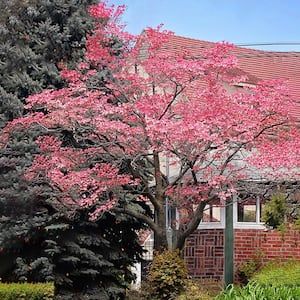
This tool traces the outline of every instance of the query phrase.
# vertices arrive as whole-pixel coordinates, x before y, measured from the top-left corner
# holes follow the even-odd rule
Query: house
[[[251,197],[246,198],[242,201],[233,201],[234,250],[234,260],[235,270],[243,262],[252,258],[259,252],[264,260],[293,258],[300,259],[300,232],[295,230],[290,230],[283,236],[277,232],[266,228],[261,219],[264,199],[258,195],[253,198],[254,192]],[[198,278],[209,278],[219,280],[224,279],[224,240],[225,218],[225,208],[212,203],[205,208],[205,215],[197,230],[187,240],[184,252],[184,256],[191,276]],[[234,72],[238,75],[247,75],[247,80],[238,84],[235,88],[241,88],[245,86],[254,85],[260,80],[279,79],[287,80],[291,96],[296,100],[299,100],[299,108],[295,107],[294,115],[300,117],[300,52],[273,52],[236,47],[233,52],[237,57],[239,62],[238,67]],[[164,47],[162,51],[174,52],[186,49],[195,57],[200,56],[203,50],[212,47],[214,43],[178,36],[172,36],[169,41]],[[276,189],[275,183],[254,181],[249,183],[257,190],[270,191]],[[148,248],[153,242],[151,235],[144,241]],[[291,186],[286,184],[292,196],[295,191]]]

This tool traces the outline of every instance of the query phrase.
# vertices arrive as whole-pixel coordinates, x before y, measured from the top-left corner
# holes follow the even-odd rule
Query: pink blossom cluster
[[[145,181],[137,161],[143,160],[152,165],[155,157],[169,157],[177,168],[172,179],[166,177],[161,168],[153,167],[154,184],[179,207],[185,207],[218,197],[223,202],[234,194],[236,181],[247,179],[252,167],[263,176],[272,175],[274,180],[287,176],[287,170],[294,170],[294,176],[299,176],[300,144],[299,126],[290,113],[295,104],[282,81],[259,82],[255,86],[238,89],[235,85],[243,77],[234,75],[238,65],[236,57],[231,54],[233,46],[226,43],[221,43],[201,53],[201,57],[196,57],[186,49],[175,51],[170,48],[173,34],[160,28],[146,30],[139,36],[129,35],[118,21],[124,8],[109,7],[103,2],[90,8],[91,15],[99,20],[94,33],[88,37],[87,45],[86,62],[80,64],[76,70],[62,70],[62,76],[69,82],[69,86],[55,91],[46,90],[27,99],[28,115],[10,123],[4,131],[7,135],[19,126],[26,128],[37,123],[50,131],[59,128],[71,131],[76,136],[77,132],[84,132],[85,138],[93,142],[90,148],[85,149],[63,146],[59,140],[51,136],[41,138],[37,141],[42,153],[36,157],[28,173],[31,178],[42,172],[65,195],[65,199],[74,199],[83,205],[94,205],[105,194],[107,202],[98,206],[92,218],[118,204],[118,191],[125,185],[138,185],[134,178]],[[107,81],[104,89],[90,87],[88,81],[103,67],[111,71],[111,80]],[[90,166],[85,162],[96,156],[109,155],[111,161]],[[120,162],[125,159],[130,161],[131,175],[122,175]],[[110,47],[111,38],[118,38],[122,45],[118,56]],[[46,108],[46,113],[35,113],[39,108]],[[146,199],[141,193],[138,199]]]

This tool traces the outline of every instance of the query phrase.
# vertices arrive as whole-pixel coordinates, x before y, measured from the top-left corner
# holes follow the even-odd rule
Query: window
[[[263,201],[259,197],[255,198],[250,198],[242,200],[234,197],[233,202],[233,216],[234,228],[248,228],[265,229],[262,219],[262,214],[264,207]],[[206,205],[204,211],[203,218],[198,228],[209,229],[225,228],[225,207],[219,205],[219,202],[215,201],[217,202],[212,202]]]
[[[237,220],[238,218],[238,222],[256,222],[257,208],[257,203],[256,199],[248,199],[238,203],[238,207],[237,211],[238,215]]]
[[[217,204],[207,204],[204,209],[202,222],[221,222],[221,207],[216,205]]]
[[[205,206],[203,213],[203,217],[201,222],[199,226],[199,228],[224,228],[225,220],[225,211],[224,207],[220,206],[220,204],[219,200],[217,200],[211,202]]]
[[[263,226],[262,218],[262,214],[264,207],[263,201],[258,197],[256,198],[250,198],[242,200],[237,201],[234,205],[234,209],[235,227],[240,227],[238,226],[247,227],[248,224],[250,227],[254,225]]]

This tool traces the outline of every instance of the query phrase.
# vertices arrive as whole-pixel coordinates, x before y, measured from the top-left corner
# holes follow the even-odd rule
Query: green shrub
[[[247,284],[254,275],[256,273],[261,269],[263,262],[264,253],[260,251],[257,251],[253,257],[253,258],[240,264],[237,270],[237,274],[240,282],[243,284]]]
[[[54,299],[54,283],[38,283],[34,284],[26,283],[0,283],[0,299],[3,300],[50,300]]]
[[[213,299],[207,291],[202,288],[201,288],[200,284],[196,282],[191,280],[187,280],[186,283],[185,287],[185,291],[179,295],[176,299],[177,300],[211,300]]]
[[[248,283],[250,279],[257,271],[259,267],[258,266],[256,262],[257,261],[251,260],[245,262],[240,265],[237,271],[237,273],[239,280],[242,284],[244,284]]]
[[[143,297],[142,291],[138,290],[136,290],[130,289],[126,291],[126,293],[125,300],[139,300],[143,299],[143,300],[147,299],[147,297]]]
[[[223,293],[216,297],[216,300],[237,300],[235,299],[244,300],[286,300],[296,300],[300,299],[300,287],[276,286],[277,287],[271,286],[265,286],[252,282],[247,285],[243,287],[237,287],[230,285]]]
[[[272,195],[271,199],[266,202],[263,210],[263,214],[262,218],[265,223],[270,226],[274,228],[278,228],[281,225],[285,223],[285,217],[287,213],[287,203],[286,196],[282,193],[277,193],[273,195]]]
[[[300,286],[300,261],[289,261],[287,262],[272,262],[268,264],[264,267],[253,277],[253,281],[254,281],[262,285],[283,286]]]
[[[184,261],[180,256],[178,251],[165,251],[160,254],[155,255],[154,259],[151,265],[149,273],[148,278],[149,291],[152,298],[150,299],[157,299],[161,300],[168,299],[175,299],[180,292],[184,290],[185,283],[187,276],[187,270]]]
[[[294,228],[297,230],[300,230],[300,216],[298,216],[299,217],[295,220],[294,224]]]

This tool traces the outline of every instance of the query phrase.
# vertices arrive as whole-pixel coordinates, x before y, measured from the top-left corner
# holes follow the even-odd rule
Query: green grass
[[[300,287],[296,286],[292,287],[286,286],[266,286],[258,284],[254,282],[252,282],[247,285],[243,287],[236,287],[231,285],[221,294],[214,299],[219,300],[300,300]]]
[[[300,286],[300,261],[290,261],[282,263],[278,262],[268,263],[264,268],[253,277],[252,280],[262,285],[283,286]]]
[[[216,297],[216,300],[253,300],[300,300],[300,261],[289,261],[287,262],[273,262],[268,264],[257,273],[254,275],[249,284],[243,287],[230,285],[223,293]]]

